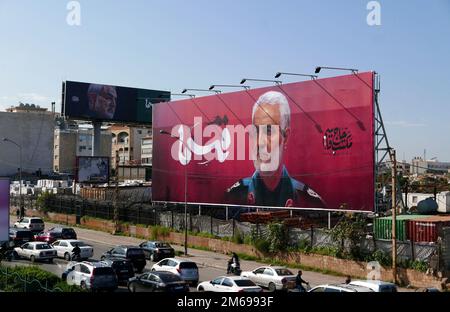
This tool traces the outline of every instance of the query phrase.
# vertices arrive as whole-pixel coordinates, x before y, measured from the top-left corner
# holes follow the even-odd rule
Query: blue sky
[[[352,67],[362,70],[375,70],[381,74],[381,107],[391,145],[396,148],[398,157],[409,160],[427,149],[427,157],[450,161],[450,0],[421,1],[417,0],[381,1],[381,26],[369,26],[366,21],[368,1],[282,0],[211,1],[203,0],[151,0],[114,1],[100,0],[81,0],[81,26],[69,26],[66,22],[68,1],[62,0],[0,0],[0,110],[22,101],[50,107],[50,102],[56,101],[59,109],[62,80],[78,80],[180,92],[184,88],[204,88],[213,83],[238,83],[242,77],[272,78],[276,71],[312,72],[316,65]],[[339,74],[325,71],[322,76]]]

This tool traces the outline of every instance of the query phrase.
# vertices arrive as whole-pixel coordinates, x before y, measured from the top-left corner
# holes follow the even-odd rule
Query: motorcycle
[[[81,256],[82,255],[78,254],[72,253],[71,258],[71,260],[76,262],[80,262],[82,261]]]
[[[229,266],[229,268],[227,274],[233,274],[239,276],[241,276],[240,275],[242,271],[240,267],[240,263],[238,262],[232,262]]]

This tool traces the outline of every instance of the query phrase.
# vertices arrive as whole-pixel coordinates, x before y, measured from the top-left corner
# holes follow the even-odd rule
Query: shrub
[[[236,229],[233,236],[232,235],[231,241],[234,243],[238,244],[242,244],[244,241],[244,239],[242,235],[239,230]]]
[[[270,223],[268,226],[268,234],[269,250],[272,252],[284,251],[287,249],[287,245],[289,240],[287,228],[281,223]]]
[[[254,242],[254,247],[259,251],[263,253],[267,253],[270,251],[270,247],[271,245],[269,241],[263,239],[259,239]]]

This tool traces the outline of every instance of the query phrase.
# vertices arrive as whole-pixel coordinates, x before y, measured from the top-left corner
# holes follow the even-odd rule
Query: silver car
[[[15,258],[25,258],[30,259],[31,262],[35,262],[37,260],[48,260],[49,262],[53,262],[53,259],[57,257],[57,253],[55,249],[47,243],[43,242],[30,242],[22,245],[22,246],[14,248],[13,254]]]
[[[295,288],[295,284],[296,276],[291,271],[284,267],[272,266],[264,266],[256,269],[252,271],[245,271],[241,273],[241,276],[247,278],[251,280],[257,285],[268,288],[270,291],[281,290],[285,290]]]

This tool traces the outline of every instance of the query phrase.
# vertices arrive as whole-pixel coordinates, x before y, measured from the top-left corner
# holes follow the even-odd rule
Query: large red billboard
[[[258,207],[367,211],[374,211],[374,111],[373,72],[363,73],[280,85],[157,104],[153,106],[154,147],[153,152],[153,176],[152,191],[153,201],[197,204]]]

